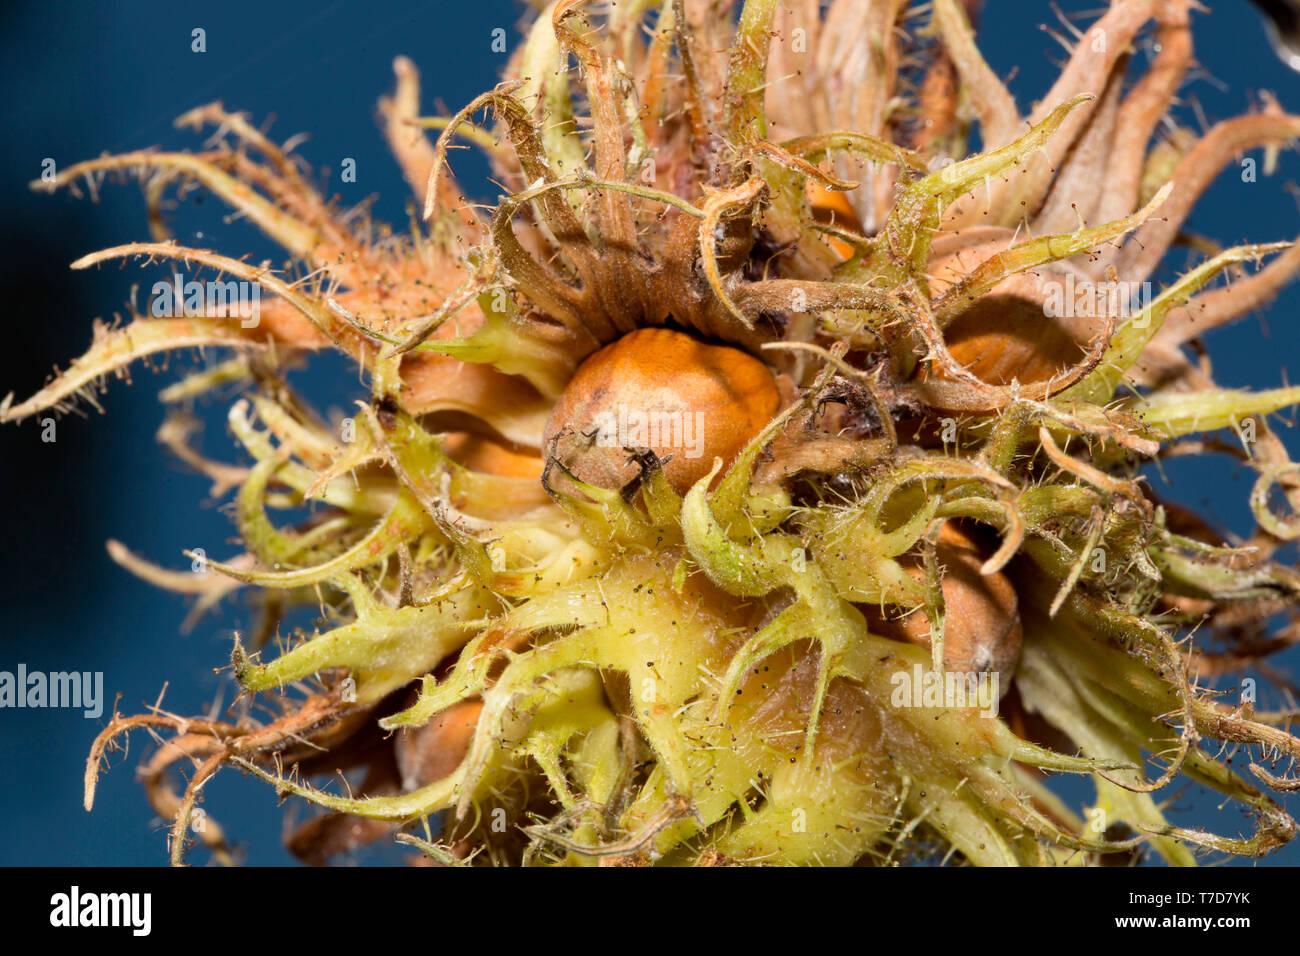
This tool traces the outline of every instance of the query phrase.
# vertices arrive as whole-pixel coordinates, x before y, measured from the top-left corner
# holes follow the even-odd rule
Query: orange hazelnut
[[[518,451],[484,436],[467,432],[449,433],[444,442],[444,449],[452,460],[473,471],[504,477],[539,478],[543,469],[543,462],[536,454]]]
[[[554,407],[544,430],[544,452],[583,481],[602,488],[621,488],[640,473],[629,451],[649,449],[657,456],[671,485],[681,493],[709,472],[716,456],[729,464],[776,413],[780,403],[777,381],[764,363],[737,348],[708,344],[690,335],[665,328],[639,328],[586,358]]]
[[[1073,283],[1065,269],[1051,265],[1038,270],[1016,274],[1001,281],[994,290],[966,303],[944,331],[946,344],[955,361],[983,381],[993,385],[1009,385],[1013,379],[1022,384],[1041,383],[1082,361],[1097,333],[1104,327],[1109,294],[1084,279]],[[996,243],[977,246],[969,252],[937,257],[932,266],[935,294],[943,295],[952,290],[962,278],[1001,249]],[[921,381],[947,378],[946,371],[929,362],[921,362],[916,371]],[[1066,309],[1063,296],[1073,297]],[[1052,305],[1053,293],[1061,300]]]
[[[981,380],[993,385],[1009,385],[1013,379],[1023,384],[1042,382],[1080,362],[1086,353],[1089,330],[1077,330],[1045,316],[1041,305],[1032,299],[1011,295],[990,294],[982,297],[953,321],[944,334],[948,348],[954,359]],[[920,370],[922,378],[945,377],[942,370],[923,364]]]
[[[832,225],[848,231],[862,233],[861,222],[844,192],[832,191],[810,180],[807,185],[806,190],[812,214],[816,222],[826,225]],[[844,259],[850,258],[854,251],[853,247],[845,241],[827,235],[826,240]]]

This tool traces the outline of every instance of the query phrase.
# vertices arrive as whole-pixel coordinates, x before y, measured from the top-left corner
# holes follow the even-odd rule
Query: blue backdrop
[[[212,99],[251,113],[257,124],[274,115],[274,137],[309,134],[301,155],[335,172],[327,186],[346,206],[372,197],[378,219],[404,224],[409,196],[376,128],[375,98],[391,89],[393,55],[409,54],[424,73],[425,113],[457,108],[493,83],[506,55],[491,51],[492,30],[502,26],[512,38],[523,6],[509,0],[384,3],[228,0],[220,5],[153,0],[88,4],[81,0],[12,1],[0,6],[0,59],[9,147],[0,152],[0,273],[8,344],[0,349],[0,390],[24,398],[41,386],[53,363],[64,364],[88,345],[93,317],[109,318],[139,282],[142,302],[157,274],[130,266],[73,274],[66,265],[88,251],[148,236],[142,193],[136,185],[106,185],[96,202],[28,192],[47,157],[61,166],[111,150],[198,147],[195,135],[172,128],[174,117]],[[227,677],[213,672],[228,660],[232,631],[251,622],[249,609],[236,600],[183,635],[186,600],[147,586],[110,562],[103,547],[110,537],[163,564],[185,566],[182,549],[202,547],[215,557],[231,553],[233,525],[208,494],[208,482],[160,452],[152,436],[163,418],[156,392],[199,359],[183,355],[159,374],[137,367],[133,386],[111,382],[99,413],[62,418],[50,444],[32,422],[0,429],[0,536],[0,669],[104,671],[107,712],[117,692],[130,712],[155,699],[168,680],[165,704],[178,713],[199,713],[232,697]],[[143,734],[102,780],[94,814],[81,810],[81,781],[87,747],[104,722],[70,710],[0,710],[0,863],[149,865],[165,862],[165,826],[153,817],[134,778],[134,766],[152,744]],[[1184,91],[1186,120],[1224,118],[1247,110],[1260,90],[1272,90],[1291,111],[1300,110],[1300,79],[1272,56],[1259,18],[1245,0],[1218,0],[1213,12],[1195,18],[1200,69]],[[1222,243],[1288,239],[1300,232],[1296,190],[1300,161],[1287,151],[1275,176],[1247,184],[1225,172],[1189,225]],[[1039,22],[1065,33],[1046,5],[1034,0],[988,0],[982,42],[993,67],[1010,81],[1023,109],[1045,92],[1065,52]],[[1217,379],[1226,386],[1274,387],[1300,359],[1296,322],[1300,293],[1294,286],[1270,310],[1211,336]],[[285,817],[265,785],[227,772],[208,788],[205,805],[259,864],[290,862],[280,843]],[[1241,534],[1251,527],[1245,502],[1253,476],[1223,462],[1171,466],[1168,493]],[[280,262],[280,254],[212,198],[182,203],[170,220],[178,236],[194,245]],[[296,380],[326,406],[348,407],[361,394],[354,369],[334,360]],[[1221,829],[1248,828],[1249,821],[1213,811],[1218,801],[1190,789],[1176,799],[1171,817],[1181,825],[1215,821]],[[454,160],[463,185],[490,200],[496,194],[474,154],[462,150]],[[208,412],[204,453],[227,460],[234,454],[216,406]],[[343,157],[356,159],[356,183],[340,183],[337,172]],[[193,29],[206,30],[206,53],[191,51]],[[1300,844],[1271,859],[1300,864]],[[1096,8],[1096,0],[1060,4],[1066,11]],[[1300,454],[1294,433],[1282,430],[1293,455]]]

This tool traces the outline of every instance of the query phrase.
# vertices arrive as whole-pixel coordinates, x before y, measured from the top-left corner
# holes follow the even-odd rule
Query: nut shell
[[[468,699],[454,704],[420,727],[404,729],[397,735],[395,753],[403,789],[408,792],[443,778],[455,771],[468,751],[483,707],[480,699]]]
[[[944,662],[947,670],[966,674],[993,671],[1000,673],[1000,693],[1005,694],[1011,685],[1011,677],[1018,660],[1023,634],[1016,593],[1009,579],[1000,572],[988,575],[981,574],[980,569],[986,557],[973,538],[950,521],[942,529],[936,549],[939,564],[943,566],[942,589],[945,607]],[[868,614],[870,630],[883,636],[926,647],[930,647],[929,624],[924,612],[916,611],[899,620],[888,620],[872,609]],[[925,572],[919,567],[912,567],[907,573],[922,580]]]
[[[708,344],[688,334],[664,328],[642,328],[629,333],[585,360],[552,410],[543,434],[546,456],[561,463],[580,480],[602,488],[621,488],[638,475],[640,469],[631,458],[633,450],[650,449],[661,460],[668,482],[682,494],[710,471],[715,456],[728,465],[777,412],[780,402],[776,379],[764,363],[735,347]]]

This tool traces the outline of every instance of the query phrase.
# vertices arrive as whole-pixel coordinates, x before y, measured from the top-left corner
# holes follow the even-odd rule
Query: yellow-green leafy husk
[[[208,814],[194,825],[204,783],[229,766],[324,810],[290,838],[293,850],[312,862],[394,836],[423,860],[444,864],[890,864],[931,858],[977,865],[1091,865],[1146,854],[1184,866],[1207,854],[1263,856],[1295,835],[1283,802],[1300,742],[1237,685],[1235,674],[1295,640],[1300,577],[1273,557],[1300,529],[1278,506],[1300,507],[1300,480],[1267,416],[1300,402],[1300,388],[1219,389],[1187,344],[1266,301],[1300,265],[1290,242],[1207,250],[1203,262],[1132,307],[1107,292],[1149,283],[1200,193],[1240,152],[1288,145],[1300,123],[1274,103],[1194,137],[1168,114],[1192,57],[1187,0],[1113,0],[1028,116],[981,57],[965,4],[794,0],[562,2],[537,13],[500,84],[451,117],[423,117],[415,66],[398,58],[396,92],[380,104],[388,140],[422,208],[400,235],[332,207],[294,158],[243,116],[209,105],[179,121],[219,132],[201,153],[145,151],[88,160],[36,188],[73,188],[111,172],[139,176],[149,200],[151,239],[85,256],[74,269],[130,257],[259,285],[266,298],[252,328],[221,307],[97,328],[91,348],[35,396],[0,406],[5,421],[65,407],[135,360],[170,349],[218,348],[231,356],[166,389],[165,443],[232,497],[243,553],[168,571],[111,542],[111,557],[159,585],[195,595],[198,613],[243,588],[261,613],[230,659],[245,696],[223,719],[118,714],[95,742],[86,775],[88,809],[102,761],[126,732],[147,726],[167,738],[141,771],[151,802],[172,821],[172,859],[196,841],[229,860],[227,836]],[[688,489],[672,488],[653,452],[628,447],[641,475],[625,489],[587,486],[546,456],[542,429],[582,360],[632,329],[664,324],[763,358],[783,386],[782,410],[737,456]],[[899,704],[900,675],[941,675],[946,620],[939,532],[948,522],[986,543],[981,574],[1014,586],[1023,640],[998,713],[945,698]],[[1137,470],[1168,455],[1233,454],[1260,475],[1251,500],[1260,528],[1250,541],[1225,542],[1196,517],[1158,501]],[[283,246],[290,263],[278,270],[172,241],[160,211],[167,190],[209,189]],[[282,374],[291,363],[333,347],[362,367],[371,394],[343,422],[326,422],[292,393]],[[234,381],[245,390],[228,415],[245,463],[214,463],[187,445],[186,407]],[[485,150],[509,192],[488,208],[466,200],[447,166],[457,139]],[[1223,834],[1171,825],[1164,802],[1189,780],[1223,794]],[[892,638],[873,622],[911,612],[927,622],[930,648]],[[1059,775],[1084,775],[1096,785],[1092,807],[1072,806],[1053,789]],[[315,632],[278,625],[294,607],[320,608],[326,625]],[[1052,295],[1085,286],[1099,295],[1065,317]],[[1019,308],[1033,317],[1027,337],[995,325]],[[1128,52],[1150,39],[1156,55],[1142,71]]]

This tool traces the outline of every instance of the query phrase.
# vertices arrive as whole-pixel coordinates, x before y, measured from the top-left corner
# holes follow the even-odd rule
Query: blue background
[[[175,116],[216,98],[261,122],[274,115],[273,138],[310,134],[300,151],[316,168],[334,170],[325,188],[346,206],[373,197],[376,218],[403,225],[410,197],[376,127],[376,98],[392,89],[392,56],[407,53],[423,71],[423,113],[452,111],[492,84],[506,57],[490,51],[492,29],[504,27],[512,39],[524,7],[509,0],[409,3],[228,2],[203,6],[151,0],[98,4],[55,0],[0,7],[0,58],[8,148],[0,152],[0,281],[4,336],[0,354],[0,390],[25,398],[89,343],[92,317],[110,318],[140,282],[142,299],[158,274],[130,266],[73,274],[66,265],[89,251],[148,236],[142,194],[135,184],[105,186],[98,202],[28,192],[46,156],[63,166],[98,154],[147,147],[198,148],[199,138],[171,127]],[[214,557],[234,553],[233,524],[208,494],[208,482],[160,452],[152,436],[164,416],[156,392],[201,359],[180,354],[161,375],[136,366],[133,387],[114,381],[101,401],[107,414],[63,417],[54,444],[42,443],[36,423],[0,428],[0,582],[0,669],[104,671],[107,713],[117,692],[131,713],[155,699],[166,681],[168,709],[193,715],[233,696],[227,678],[212,671],[227,662],[232,631],[252,622],[250,609],[235,599],[182,635],[187,601],[136,580],[109,560],[102,543],[112,537],[159,563],[183,568],[182,549],[203,547]],[[156,865],[165,862],[165,825],[151,816],[133,769],[153,744],[142,734],[101,781],[94,814],[81,810],[81,782],[86,750],[103,723],[70,711],[0,710],[0,863]],[[1193,102],[1211,122],[1246,111],[1260,89],[1276,91],[1284,107],[1300,111],[1300,78],[1274,58],[1255,10],[1241,0],[1219,0],[1212,13],[1195,17],[1199,70],[1183,91],[1183,122],[1194,122]],[[1246,185],[1230,168],[1198,208],[1189,227],[1224,243],[1288,239],[1300,232],[1296,190],[1300,160],[1286,151],[1276,176]],[[1065,32],[1046,4],[1024,0],[988,0],[981,43],[996,72],[1010,79],[1022,111],[1046,91],[1066,53],[1039,23]],[[1210,336],[1217,380],[1225,386],[1274,387],[1300,365],[1300,340],[1295,331],[1300,294],[1293,285],[1269,310]],[[256,864],[290,863],[280,844],[285,815],[267,786],[227,771],[208,787],[205,804]],[[1240,534],[1251,530],[1245,503],[1253,475],[1222,461],[1171,466],[1168,493]],[[169,220],[177,235],[192,245],[281,262],[279,252],[213,198],[185,201]],[[347,407],[361,394],[354,367],[328,360],[294,381],[325,406]],[[1212,813],[1217,800],[1192,790],[1177,800],[1170,818],[1178,824],[1215,823],[1229,834],[1249,824],[1234,811]],[[205,454],[232,461],[235,454],[217,402],[206,412]],[[496,195],[475,155],[462,150],[453,160],[463,186],[488,200]],[[336,172],[345,156],[357,160],[357,183],[341,183]],[[207,53],[191,53],[191,29],[206,29]],[[1300,840],[1269,861],[1300,863]],[[1097,8],[1096,0],[1060,4],[1067,11]],[[1294,456],[1300,453],[1294,432],[1283,431]]]

